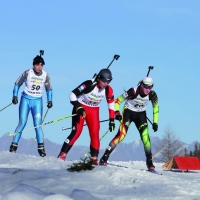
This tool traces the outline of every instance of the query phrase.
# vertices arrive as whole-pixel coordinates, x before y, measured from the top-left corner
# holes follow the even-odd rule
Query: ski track
[[[22,199],[31,200],[35,199],[42,200],[53,200],[57,199],[62,200],[67,200],[71,199],[78,200],[82,199],[91,200],[123,200],[132,200],[141,199],[145,200],[164,199],[169,200],[173,199],[178,200],[187,199],[195,200],[199,199],[200,193],[200,172],[198,171],[185,172],[185,173],[169,171],[163,171],[162,167],[163,163],[155,163],[156,170],[163,175],[154,174],[147,171],[146,170],[145,162],[141,161],[119,162],[110,162],[111,164],[120,166],[114,166],[110,165],[106,166],[96,166],[92,171],[70,172],[66,170],[74,161],[65,161],[65,162],[53,157],[48,157],[42,158],[29,155],[16,154],[7,152],[0,152],[0,200],[18,200]]]

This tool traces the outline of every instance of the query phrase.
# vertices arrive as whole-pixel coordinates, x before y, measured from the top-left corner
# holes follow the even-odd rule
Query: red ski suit
[[[114,111],[114,99],[113,90],[109,84],[106,88],[102,89],[97,86],[99,85],[92,85],[92,80],[89,80],[84,82],[76,88],[70,93],[70,102],[74,105],[73,109],[72,114],[76,114],[76,111],[78,107],[83,107],[87,116],[84,118],[81,116],[76,116],[72,117],[72,130],[70,134],[65,141],[61,150],[62,152],[66,152],[67,153],[81,134],[85,120],[88,127],[91,140],[90,145],[90,150],[91,156],[98,156],[100,146],[99,133],[100,128],[99,111],[99,107],[100,103],[105,96],[108,104],[109,114],[110,119],[114,119],[115,112]]]

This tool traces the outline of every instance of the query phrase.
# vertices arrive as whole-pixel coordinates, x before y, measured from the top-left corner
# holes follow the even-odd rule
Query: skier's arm
[[[18,97],[18,92],[21,85],[26,81],[28,75],[28,71],[30,70],[25,71],[20,77],[19,77],[15,83],[13,90],[13,97],[16,96],[14,97]]]
[[[150,99],[152,103],[153,109],[153,123],[157,123],[156,124],[158,123],[159,111],[159,107],[157,93],[156,95],[155,91],[151,91]]]
[[[130,88],[128,91],[117,97],[117,99],[115,101],[115,111],[119,111],[118,112],[120,111],[120,104],[125,101],[125,100],[130,98],[134,96],[135,94],[135,92],[133,88]]]
[[[52,89],[50,81],[50,77],[49,74],[47,74],[46,79],[44,85],[45,83],[45,87],[47,96],[47,100],[48,102],[52,102]]]
[[[77,108],[81,106],[77,99],[77,97],[91,89],[92,82],[93,81],[89,80],[87,81],[86,81],[81,84],[72,91],[69,96],[70,100],[70,103],[76,107]]]
[[[113,89],[109,86],[107,86],[106,91],[106,100],[108,104],[109,114],[109,118],[114,120],[115,116],[114,102],[114,98]]]

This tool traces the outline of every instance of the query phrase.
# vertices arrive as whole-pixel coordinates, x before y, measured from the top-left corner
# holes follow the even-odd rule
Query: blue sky
[[[149,74],[154,80],[154,88],[159,98],[160,109],[159,126],[158,132],[154,133],[150,125],[150,135],[162,138],[165,129],[169,124],[178,138],[185,142],[189,143],[200,138],[199,131],[200,106],[198,101],[200,97],[198,88],[200,67],[199,55],[200,47],[200,15],[199,10],[200,2],[196,0],[190,2],[185,0],[181,1],[173,0],[168,1],[150,0],[141,2],[134,0],[116,1],[111,0],[94,1],[90,0],[80,1],[75,0],[71,1],[39,0],[32,1],[22,0],[17,1],[13,0],[2,1],[0,3],[0,35],[1,43],[0,47],[1,57],[0,61],[1,91],[1,108],[11,103],[14,83],[19,76],[26,70],[32,67],[32,60],[38,54],[40,49],[44,50],[45,69],[50,75],[53,88],[53,107],[48,113],[45,122],[60,118],[71,114],[72,107],[68,97],[71,91],[82,82],[90,78],[101,69],[107,67],[115,54],[119,54],[120,58],[112,64],[111,69],[113,76],[112,86],[116,97],[123,93],[123,87],[129,88],[137,85],[138,81],[144,77],[148,70],[148,66],[153,65],[155,69]],[[43,127],[45,137],[57,143],[62,143],[71,131],[62,131],[62,127],[71,127],[71,118]],[[0,113],[1,129],[0,134],[14,131],[18,123],[18,105],[11,106]],[[134,124],[132,124],[124,141],[129,142],[140,138]],[[85,127],[80,138],[76,141],[76,145],[89,145],[89,140],[87,127]],[[101,148],[105,148],[116,133],[119,125],[116,120],[116,129],[114,133],[108,133],[101,142]],[[105,99],[101,104],[100,117],[101,121],[108,118],[107,105]],[[108,130],[108,123],[104,121],[101,125],[101,136]],[[24,138],[35,138],[35,131],[30,131],[23,134]],[[148,116],[152,121],[152,107],[150,102],[147,111]],[[32,127],[32,118],[30,113],[26,128]],[[46,111],[46,96],[44,96],[44,114]],[[23,89],[23,85],[19,93],[19,98]]]

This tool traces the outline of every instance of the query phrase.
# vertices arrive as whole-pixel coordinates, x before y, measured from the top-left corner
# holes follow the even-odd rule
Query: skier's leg
[[[61,160],[65,160],[66,158],[67,153],[69,152],[75,142],[81,134],[83,127],[84,122],[84,118],[81,116],[75,116],[73,117],[72,118],[72,130],[70,134],[66,139],[64,142],[60,152],[58,156]],[[76,114],[76,111],[74,107],[72,113],[72,114]],[[87,113],[86,114],[87,116]]]
[[[129,109],[125,108],[123,111],[122,116],[122,120],[117,133],[116,135],[111,141],[104,154],[100,160],[99,164],[102,165],[107,165],[107,161],[110,155],[115,148],[125,137],[127,133],[129,126],[131,122],[130,119],[131,115],[131,111]]]
[[[90,107],[87,109],[86,122],[88,126],[90,137],[90,147],[91,161],[96,165],[98,165],[98,157],[100,145],[99,134],[100,127],[99,116],[99,107]]]
[[[42,122],[43,108],[42,98],[38,98],[40,99],[31,100],[31,106],[32,104],[31,111],[33,119],[33,122],[34,126],[38,126],[41,125]],[[44,137],[42,129],[42,127],[37,127],[39,128],[35,128],[36,135],[38,146],[38,152],[41,157],[45,157],[46,155],[46,154],[44,146]]]
[[[18,145],[18,143],[20,139],[22,133],[21,133],[23,130],[27,122],[28,116],[30,109],[29,104],[29,100],[25,98],[22,96],[20,101],[19,110],[19,122],[17,128],[15,129],[15,133],[18,133],[14,135],[12,145],[11,143],[10,150],[8,151],[12,152],[16,152]]]
[[[151,143],[149,135],[149,131],[146,117],[146,112],[140,112],[142,113],[138,113],[138,117],[135,121],[136,126],[140,134],[140,136],[144,146],[144,149],[146,157],[146,163],[148,168],[155,168],[154,164],[153,166],[152,158],[151,147]]]

